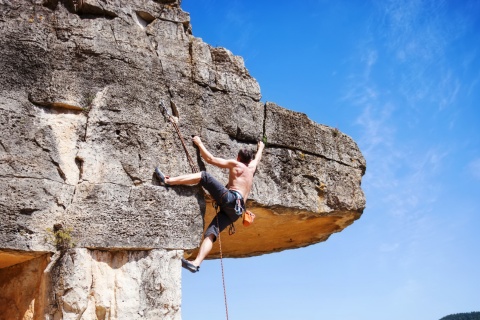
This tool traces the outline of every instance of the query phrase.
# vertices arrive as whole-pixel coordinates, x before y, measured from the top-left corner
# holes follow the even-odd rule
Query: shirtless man
[[[257,151],[255,155],[253,150],[243,149],[239,151],[236,159],[226,159],[215,157],[207,150],[199,137],[195,136],[192,141],[198,146],[201,156],[208,163],[221,168],[229,169],[229,181],[226,187],[219,182],[208,173],[204,171],[196,173],[173,177],[165,176],[157,167],[155,172],[161,183],[166,186],[179,185],[194,185],[199,184],[207,190],[220,207],[218,215],[218,223],[216,218],[214,218],[205,232],[205,236],[195,260],[191,261],[182,258],[182,267],[194,273],[199,271],[199,266],[211,250],[214,243],[220,232],[239,218],[245,209],[245,205],[253,184],[253,177],[257,167],[261,159],[264,146],[263,142],[259,141],[257,145]]]

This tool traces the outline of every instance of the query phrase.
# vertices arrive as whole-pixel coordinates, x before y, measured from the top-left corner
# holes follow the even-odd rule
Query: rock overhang
[[[178,123],[184,136],[201,135],[209,149],[216,155],[228,158],[234,156],[240,146],[254,147],[257,140],[267,137],[267,147],[256,177],[248,207],[258,215],[254,225],[248,228],[239,227],[235,237],[226,237],[225,254],[232,257],[243,257],[299,247],[326,240],[331,233],[338,232],[359,218],[366,204],[360,184],[366,167],[364,159],[354,141],[336,129],[314,123],[306,115],[285,109],[272,103],[261,103],[260,86],[249,74],[241,58],[222,48],[213,48],[191,34],[189,15],[180,9],[178,1],[132,1],[121,6],[115,1],[106,1],[101,5],[95,0],[82,0],[75,5],[74,1],[45,1],[46,7],[35,5],[17,11],[5,4],[2,13],[6,19],[2,22],[10,34],[2,39],[2,70],[8,70],[2,82],[2,127],[0,176],[3,220],[0,236],[5,248],[43,252],[55,249],[44,241],[46,230],[58,222],[72,227],[77,246],[108,249],[163,248],[193,250],[199,244],[204,226],[213,217],[209,202],[198,188],[183,187],[167,190],[154,184],[153,169],[160,164],[165,172],[174,175],[188,172],[189,167],[178,137],[158,106],[159,101],[164,101],[178,117]],[[186,146],[201,167],[206,168],[192,144]],[[226,181],[225,171],[206,166],[214,175]],[[245,241],[261,237],[263,241]]]

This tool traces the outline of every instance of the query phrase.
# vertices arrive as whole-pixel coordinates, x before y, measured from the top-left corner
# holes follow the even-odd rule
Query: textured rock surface
[[[261,103],[260,86],[249,74],[241,58],[222,48],[215,48],[192,36],[189,15],[180,9],[179,1],[127,0],[2,0],[0,6],[0,130],[0,268],[9,268],[56,249],[48,239],[50,229],[57,223],[72,229],[71,235],[79,248],[115,250],[127,261],[138,259],[121,250],[161,250],[165,259],[178,262],[178,249],[193,255],[201,239],[205,221],[209,222],[213,215],[212,206],[198,187],[178,187],[167,189],[155,185],[153,170],[158,164],[167,174],[175,175],[190,172],[186,155],[173,127],[165,118],[159,105],[161,100],[176,118],[184,137],[200,135],[211,152],[222,157],[234,157],[239,147],[253,146],[266,135],[268,143],[248,205],[258,215],[255,224],[247,229],[237,225],[237,235],[223,238],[224,256],[235,257],[250,256],[304,246],[326,240],[333,232],[338,232],[359,218],[366,204],[360,185],[366,164],[354,141],[336,129],[314,123],[305,115],[284,109],[272,103]],[[66,255],[52,272],[64,269],[66,276],[52,279],[53,288],[59,288],[61,279],[69,279],[69,272],[88,272],[102,260],[85,249],[78,249],[74,255],[91,258],[90,266],[71,262]],[[55,302],[65,318],[78,317],[78,310],[93,310],[93,305],[107,306],[107,302],[89,304],[91,297],[76,296],[77,308],[63,291]],[[174,318],[181,314],[174,298],[159,310]],[[206,168],[193,145],[186,139],[188,149],[200,168]],[[207,165],[207,170],[226,182],[226,172]],[[78,283],[71,291],[97,292]],[[158,310],[150,304],[130,310]],[[117,276],[114,262],[110,262],[111,272]],[[142,279],[145,287],[152,283],[148,277]],[[218,256],[218,248],[214,247],[211,258]],[[164,299],[161,289],[156,299]],[[110,313],[112,320],[122,315]],[[141,261],[154,259],[142,256]]]
[[[0,320],[24,319],[25,320],[39,320],[44,319],[44,315],[46,308],[46,304],[48,300],[46,296],[48,283],[48,277],[45,276],[44,271],[48,264],[49,260],[49,253],[44,255],[10,267],[0,269]]]
[[[164,250],[112,252],[83,249],[74,249],[66,253],[59,262],[61,269],[57,270],[58,284],[55,289],[55,296],[57,300],[50,312],[54,318],[73,319],[180,319],[181,287],[180,282],[181,270],[180,259],[182,251],[168,251]]]

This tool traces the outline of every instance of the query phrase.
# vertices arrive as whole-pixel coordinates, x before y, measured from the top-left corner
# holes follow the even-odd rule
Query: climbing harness
[[[187,156],[188,161],[193,173],[199,172],[198,167],[194,163],[192,158],[189,153],[177,123],[172,115],[168,111],[162,100],[160,104],[163,108],[164,116],[166,116],[173,125],[180,139],[184,149]],[[226,313],[226,319],[228,320],[228,310],[226,289],[224,272],[223,259],[220,231],[217,239],[219,240],[220,257],[222,276],[222,281],[224,293],[224,297]],[[214,206],[216,214],[217,224],[219,227],[218,213],[219,213],[218,209],[219,207],[216,201],[212,200],[212,205]],[[230,236],[235,233],[235,228],[232,222],[229,231]]]
[[[193,160],[189,153],[177,123],[174,118],[168,111],[166,107],[163,102],[164,101],[160,101],[160,105],[163,107],[164,113],[164,114],[169,120],[173,125],[180,139],[184,149],[187,156],[188,161],[193,173],[199,172],[199,168],[195,165]]]

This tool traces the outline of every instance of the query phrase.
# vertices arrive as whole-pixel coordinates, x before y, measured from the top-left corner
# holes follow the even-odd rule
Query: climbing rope
[[[224,293],[224,299],[226,314],[226,319],[228,320],[228,310],[227,297],[225,279],[224,273],[223,258],[222,248],[221,239],[221,233],[219,228],[218,238],[219,242],[220,256],[221,267],[222,275],[222,281]],[[220,228],[219,220],[218,215],[219,211],[218,209],[218,205],[214,200],[212,203],[213,207],[214,206],[216,214],[216,218],[218,227]]]
[[[163,102],[162,100],[160,103],[164,110],[164,113],[173,125],[180,139],[184,149],[187,156],[188,161],[193,173],[199,172],[199,168],[195,165],[193,160],[189,153],[177,123],[174,118],[168,111],[166,107]]]
[[[198,167],[194,163],[192,158],[189,153],[177,123],[172,115],[168,111],[162,100],[160,104],[163,108],[164,114],[169,120],[173,125],[180,139],[184,149],[187,156],[188,161],[193,173],[199,172]],[[217,239],[219,240],[220,257],[222,276],[222,280],[224,295],[225,306],[226,312],[226,319],[228,320],[228,309],[226,289],[223,261],[223,256],[222,249],[220,231]],[[220,227],[218,216],[218,204],[213,200],[212,204],[215,208],[217,223],[218,227]],[[232,235],[235,231],[233,229]],[[231,228],[234,225],[232,224]]]

